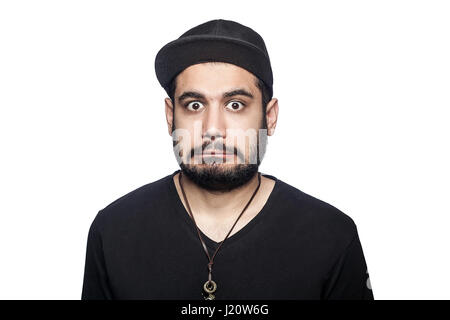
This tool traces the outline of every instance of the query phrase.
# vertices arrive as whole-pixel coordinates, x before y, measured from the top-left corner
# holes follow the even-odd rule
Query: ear
[[[172,102],[170,98],[165,98],[165,111],[167,124],[168,128],[168,132],[171,137],[172,135],[173,129],[173,122],[174,116],[173,118],[174,111],[174,107]]]
[[[271,137],[274,133],[277,121],[279,108],[278,103],[278,99],[276,98],[272,98],[267,105],[266,111],[267,131],[267,135]]]

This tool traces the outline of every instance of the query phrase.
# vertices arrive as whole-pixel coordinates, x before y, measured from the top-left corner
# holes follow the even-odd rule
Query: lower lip
[[[203,157],[209,157],[213,156],[218,157],[231,157],[235,155],[233,154],[226,154],[220,153],[216,153],[214,154],[203,154]]]

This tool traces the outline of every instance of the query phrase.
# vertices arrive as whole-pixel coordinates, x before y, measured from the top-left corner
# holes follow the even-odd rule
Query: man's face
[[[232,64],[224,63],[200,63],[187,68],[177,76],[174,98],[176,116],[172,134],[174,145],[174,152],[183,173],[199,186],[207,190],[222,191],[228,191],[236,188],[248,182],[258,171],[259,165],[264,155],[267,142],[265,126],[265,115],[263,115],[261,90],[257,87],[255,76],[246,70]]]

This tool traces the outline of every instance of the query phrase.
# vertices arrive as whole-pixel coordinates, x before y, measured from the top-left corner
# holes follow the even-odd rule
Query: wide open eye
[[[242,110],[245,106],[242,102],[236,101],[232,101],[227,104],[227,107],[233,111],[238,111]]]
[[[198,101],[194,101],[187,103],[185,106],[185,108],[191,111],[198,111],[204,107],[202,103]]]

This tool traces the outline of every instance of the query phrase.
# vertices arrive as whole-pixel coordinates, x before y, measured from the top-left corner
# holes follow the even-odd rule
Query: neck
[[[210,216],[216,219],[225,220],[232,217],[235,218],[236,214],[241,211],[250,199],[258,185],[258,172],[250,181],[240,187],[227,192],[213,191],[207,190],[202,188],[197,185],[185,175],[182,176],[182,184],[191,208],[195,215],[200,216]],[[180,172],[174,178],[178,180]],[[252,202],[256,199],[256,194],[255,197]]]

